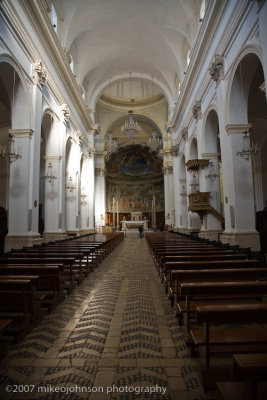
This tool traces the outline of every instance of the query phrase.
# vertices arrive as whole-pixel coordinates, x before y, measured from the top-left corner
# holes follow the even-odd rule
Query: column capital
[[[199,119],[202,117],[201,110],[201,102],[200,100],[196,100],[196,102],[195,100],[192,107],[192,111],[194,119],[198,120]]]
[[[48,76],[47,71],[41,60],[40,60],[33,62],[33,67],[34,73],[33,78],[34,78],[36,83],[38,83],[42,86],[46,86],[48,82]]]
[[[179,155],[179,145],[177,144],[173,144],[175,145],[172,145],[170,149],[170,154],[171,152],[172,157],[178,157]]]
[[[224,59],[221,55],[217,54],[215,54],[213,61],[210,66],[209,71],[211,77],[214,81],[218,83],[222,78],[223,80],[224,72]]]
[[[70,110],[67,104],[62,104],[60,108],[63,115],[64,121],[66,122],[70,120]]]
[[[225,126],[225,129],[228,135],[231,134],[241,134],[248,131],[252,128],[252,124],[229,124]]]
[[[33,131],[32,129],[9,129],[8,131],[10,135],[11,135],[16,138],[30,138],[32,137],[34,132]]]

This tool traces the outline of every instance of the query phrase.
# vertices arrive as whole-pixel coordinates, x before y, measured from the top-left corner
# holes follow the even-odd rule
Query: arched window
[[[206,2],[207,1],[203,0],[200,8],[200,21],[201,23],[203,19],[205,14],[206,8]]]
[[[190,61],[190,54],[191,52],[189,48],[187,55],[187,67],[189,65]]]
[[[74,63],[72,55],[71,54],[69,55],[70,59],[70,63],[69,63],[71,71],[74,72]]]
[[[57,14],[55,8],[53,4],[51,4],[51,22],[54,29],[57,34],[57,21],[58,23]]]

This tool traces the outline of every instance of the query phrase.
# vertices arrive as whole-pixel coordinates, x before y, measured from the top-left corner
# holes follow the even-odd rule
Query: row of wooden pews
[[[196,240],[188,235],[183,235],[167,232],[146,233],[146,238],[150,251],[163,284],[173,306],[180,325],[185,324],[185,331],[186,343],[191,349],[191,355],[203,354],[203,383],[209,399],[240,400],[258,400],[264,398],[267,382],[267,282],[267,267],[261,263],[259,257],[251,258],[249,249],[244,250],[215,242]],[[225,371],[211,366],[211,353],[227,353],[233,355],[233,368]]]
[[[124,239],[123,233],[107,233],[105,234],[92,234],[44,244],[12,251],[0,258],[0,357],[6,353],[4,343],[6,339],[18,342],[43,318],[44,311],[51,312],[59,303],[67,295],[93,270],[97,267],[100,262]]]

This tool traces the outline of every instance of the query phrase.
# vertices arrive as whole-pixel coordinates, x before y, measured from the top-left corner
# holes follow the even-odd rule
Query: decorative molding
[[[11,135],[16,138],[32,138],[33,134],[34,133],[32,129],[9,129],[8,131],[10,135]]]
[[[60,162],[62,160],[62,156],[50,156],[46,155],[44,157],[43,155],[43,159],[46,161],[53,162]]]
[[[209,69],[209,73],[210,73],[212,79],[216,82],[217,82],[222,79],[223,79],[224,75],[224,58],[221,56],[217,54],[214,57],[214,59]]]
[[[79,144],[80,145],[82,141],[83,137],[81,130],[77,130],[75,133],[77,140],[77,141]]]
[[[209,159],[207,160],[214,159],[218,159],[218,158],[220,155],[220,153],[202,153],[203,160],[204,159]]]
[[[63,114],[64,119],[66,122],[70,120],[70,112],[69,108],[67,104],[62,104],[61,107],[60,107]]]
[[[95,150],[94,146],[90,141],[87,146],[87,155],[89,159],[94,159],[95,155]]]
[[[209,160],[207,159],[193,159],[195,160],[190,160],[185,164],[187,168],[188,171],[199,171],[200,168],[203,168],[208,166],[209,164]]]
[[[196,120],[200,119],[202,115],[201,112],[201,101],[197,100],[193,103],[192,110],[193,116]]]
[[[177,142],[176,144],[171,146],[170,151],[170,152],[173,158],[174,157],[178,157],[179,153],[179,146]]]
[[[46,86],[48,82],[48,76],[47,71],[42,61],[35,61],[33,65],[34,75],[35,80],[42,86]]]
[[[228,135],[231,134],[241,134],[246,131],[250,131],[251,127],[252,129],[252,124],[229,124],[227,125],[226,125],[225,129]]]

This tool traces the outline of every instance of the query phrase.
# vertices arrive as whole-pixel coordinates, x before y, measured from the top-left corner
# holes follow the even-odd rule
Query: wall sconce
[[[76,186],[72,180],[72,177],[69,177],[68,180],[68,184],[67,182],[66,189],[67,189],[71,192],[76,189]]]
[[[258,151],[258,147],[257,144],[250,144],[250,140],[249,131],[245,131],[242,133],[243,141],[243,147],[241,150],[237,151],[236,155],[238,155],[246,159],[247,160],[249,159],[251,154],[254,153],[255,155]]]
[[[219,175],[215,173],[214,163],[212,162],[210,162],[209,172],[208,175],[205,175],[205,178],[209,179],[213,181],[218,177],[219,177]]]
[[[45,179],[50,183],[52,183],[56,178],[57,180],[57,177],[53,175],[52,163],[51,165],[50,161],[48,164],[46,176],[45,174],[44,179]]]

